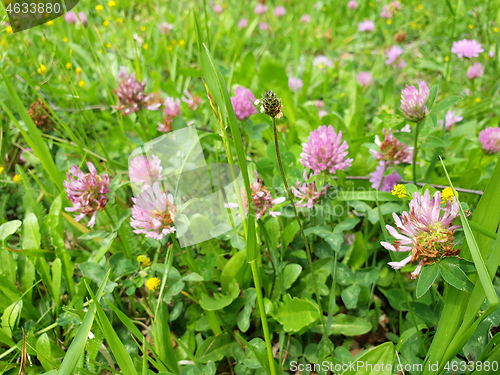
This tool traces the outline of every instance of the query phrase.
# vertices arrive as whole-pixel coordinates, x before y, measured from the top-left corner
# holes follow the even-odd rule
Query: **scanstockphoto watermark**
[[[367,373],[375,371],[378,372],[387,371],[385,372],[400,371],[419,372],[423,371],[423,364],[398,364],[394,366],[390,363],[386,363],[382,362],[374,364],[364,361],[351,361],[347,363],[336,363],[325,361],[317,364],[307,363],[299,363],[293,360],[290,364],[290,370],[296,372],[312,371],[317,372],[322,371],[327,372],[329,371],[335,375],[339,375],[347,371],[366,371]]]
[[[400,372],[421,373],[424,368],[424,364],[413,364],[409,363],[403,364],[399,363],[394,365],[390,363],[383,362],[372,364],[366,361],[351,361],[347,363],[336,363],[325,361],[317,364],[307,363],[299,363],[293,360],[290,364],[290,370],[296,372],[312,371],[317,372],[322,371],[326,372],[330,371],[334,375],[340,375],[347,371],[381,372]],[[477,361],[473,362],[459,361],[452,361],[445,364],[442,369],[455,372],[458,371],[493,371],[497,372],[499,369],[499,365],[497,361]],[[439,371],[440,367],[440,363],[428,363],[426,366],[429,371]]]

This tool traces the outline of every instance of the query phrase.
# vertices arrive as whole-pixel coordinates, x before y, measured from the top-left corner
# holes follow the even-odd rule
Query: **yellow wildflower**
[[[391,25],[392,24],[392,20],[390,19],[388,19],[387,22],[388,25]]]
[[[447,62],[450,60],[449,56],[447,56],[443,59]]]
[[[86,84],[84,80],[80,80],[78,83],[79,88],[80,87],[84,87],[85,85]]]
[[[145,25],[144,27],[143,25],[141,28],[141,31],[145,31],[146,29]]]
[[[108,6],[111,7],[112,7],[116,6],[116,2],[113,0],[112,0],[108,2]]]
[[[442,191],[441,202],[441,203],[445,203],[450,200],[451,200],[452,204],[454,200],[454,191],[458,198],[458,196],[459,196],[457,191],[451,188],[452,187],[447,187]]]
[[[6,30],[8,32],[6,33],[13,34],[13,30],[11,26],[8,26]]]
[[[51,26],[55,23],[54,22],[53,20],[49,20],[46,24],[49,26]]]
[[[109,24],[109,23],[106,19],[103,23],[104,26],[108,26]]]
[[[478,98],[475,98],[475,102],[477,103],[481,102],[481,98],[480,97],[476,97]]]
[[[102,11],[103,7],[102,5],[98,5],[94,8],[99,12]]]
[[[149,290],[154,291],[158,290],[160,286],[161,282],[160,281],[157,277],[152,277],[154,278],[149,278],[146,282],[146,286]]]
[[[474,27],[474,25],[473,24],[469,24],[468,28],[469,26],[469,29],[473,29]]]
[[[69,61],[65,66],[66,66],[67,69],[70,69],[72,65]]]
[[[68,38],[66,37],[64,37],[63,40],[64,42],[68,42]]]
[[[0,166],[0,174],[4,171],[4,167],[2,166]]]
[[[137,261],[141,264],[142,267],[147,267],[151,265],[151,261],[149,257],[145,255],[140,255],[137,257]]]
[[[75,72],[76,74],[80,74],[82,70],[80,67],[77,67],[75,70]]]
[[[143,49],[148,49],[148,45],[146,42],[143,46]]]
[[[404,186],[405,185],[399,184],[394,186],[392,192],[391,190],[392,195],[396,196],[399,198],[403,198],[408,196],[407,192]]]
[[[37,72],[40,74],[45,74],[47,71],[47,69],[45,65],[43,64],[41,64],[39,69],[37,69]]]
[[[22,179],[20,175],[18,174],[16,174],[13,178],[13,182],[17,184],[20,183],[21,179]]]
[[[109,44],[108,42],[106,45],[107,48],[110,48],[111,46],[110,42]]]
[[[498,27],[494,27],[493,30],[494,33],[498,33],[499,30]]]
[[[185,45],[185,41],[186,40],[182,39],[180,40],[179,41],[179,45],[181,46]]]

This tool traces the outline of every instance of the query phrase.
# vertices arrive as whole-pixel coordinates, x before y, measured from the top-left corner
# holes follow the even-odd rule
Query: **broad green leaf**
[[[255,306],[256,296],[256,292],[254,288],[250,288],[244,291],[245,303],[244,307],[239,313],[237,319],[238,328],[243,332],[245,332],[249,329],[250,325],[250,317],[253,310]]]
[[[239,294],[239,289],[238,285],[235,281],[231,281],[228,286],[228,290],[227,294],[215,293],[213,297],[210,297],[206,294],[202,294],[200,301],[201,307],[205,310],[212,311],[219,310],[227,306],[233,302]]]
[[[28,213],[25,218],[23,222],[22,248],[27,249],[35,249],[40,248],[41,239],[40,230],[37,218],[34,213]]]
[[[460,268],[460,266],[449,263],[439,264],[439,269],[442,276],[444,280],[457,289],[471,293],[474,289],[474,285]]]
[[[459,101],[463,99],[462,98],[457,96],[451,96],[442,100],[433,106],[432,111],[434,113],[436,113],[447,109]]]
[[[6,332],[9,337],[12,337],[12,333],[14,329],[16,329],[18,325],[20,320],[23,303],[20,299],[20,301],[15,302],[6,308],[3,312],[1,320],[3,330]]]
[[[285,332],[295,333],[316,322],[320,317],[320,312],[317,306],[311,302],[307,300],[300,299],[296,297],[291,297],[288,295],[283,296],[283,301],[275,311],[276,319],[283,327]]]
[[[15,220],[2,224],[0,227],[0,241],[2,241],[2,245],[4,244],[5,240],[17,231],[22,224],[23,223],[19,220]]]
[[[435,281],[439,274],[439,267],[437,263],[431,264],[433,265],[424,266],[420,273],[418,277],[416,291],[416,297],[419,298],[423,296]]]
[[[392,375],[392,366],[387,366],[388,363],[392,365],[394,357],[394,346],[392,342],[387,342],[370,350],[360,357],[356,359],[356,370],[349,370],[343,373],[343,375]]]
[[[221,288],[223,293],[227,293],[230,284],[235,280],[241,283],[242,277],[248,269],[246,250],[238,251],[235,255],[231,257],[225,265],[222,271],[221,276]]]
[[[426,104],[428,108],[432,108],[436,99],[439,88],[440,87],[436,84],[430,89],[429,96],[428,100]]]
[[[347,309],[353,309],[356,307],[361,289],[358,284],[353,284],[342,290],[341,295],[342,301],[343,299],[344,304]]]
[[[48,362],[52,360],[51,347],[50,341],[47,333],[43,333],[36,342],[37,358],[40,362],[45,370],[46,371],[50,371],[55,368]]]
[[[287,264],[283,270],[283,279],[285,290],[289,289],[291,286],[297,279],[302,271],[302,267],[298,264]]]
[[[360,317],[356,317],[351,315],[341,314],[334,315],[332,319],[332,323],[330,331],[330,335],[342,335],[351,337],[353,336],[362,335],[368,332],[372,329],[371,323],[367,319]],[[321,326],[317,326],[312,329],[313,332],[322,332]]]

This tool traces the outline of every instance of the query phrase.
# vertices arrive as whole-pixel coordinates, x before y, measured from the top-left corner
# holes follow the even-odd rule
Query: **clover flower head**
[[[88,226],[93,227],[96,221],[97,212],[105,209],[108,200],[106,194],[110,192],[110,182],[108,174],[98,175],[94,166],[91,162],[87,162],[89,173],[85,174],[75,165],[72,166],[67,174],[67,180],[63,182],[68,200],[72,203],[72,207],[65,208],[66,211],[79,213],[74,215],[75,221],[79,221],[86,216],[91,215]]]
[[[443,189],[441,197],[442,198],[441,203],[445,203],[450,200],[451,200],[452,204],[454,200],[454,192],[458,198],[459,195],[458,192],[450,187],[446,187],[448,188]]]
[[[408,197],[408,194],[404,185],[400,184],[396,184],[398,185],[393,186],[393,191],[392,189],[391,194],[398,197],[399,198],[403,198]]]
[[[413,147],[404,144],[396,139],[393,134],[391,129],[383,128],[383,141],[381,141],[377,135],[375,141],[380,151],[372,149],[369,151],[376,159],[387,162],[389,164],[411,163],[413,158]],[[411,132],[410,127],[407,125],[400,130],[403,132]]]
[[[375,23],[374,22],[369,20],[367,20],[360,22],[358,25],[358,30],[362,32],[369,32],[373,31],[375,27]]]
[[[151,265],[151,260],[148,256],[144,255],[139,255],[137,258],[137,262],[140,263],[141,266],[145,268]]]
[[[268,8],[267,5],[258,3],[260,4],[257,4],[254,9],[254,13],[258,14],[262,14],[266,12]]]
[[[309,23],[311,22],[311,18],[309,14],[305,14],[301,16],[300,21],[303,23]]]
[[[317,203],[319,198],[326,193],[327,190],[330,185],[328,184],[319,191],[317,187],[317,182],[315,181],[308,183],[308,179],[307,171],[304,170],[303,176],[304,180],[301,185],[300,181],[296,183],[296,187],[291,187],[292,192],[294,196],[300,199],[295,205],[299,207],[305,207],[311,210],[316,203]],[[313,177],[312,173],[309,177]]]
[[[446,130],[448,130],[455,124],[463,120],[463,117],[456,114],[451,110],[448,110],[445,116],[446,123],[445,126],[446,126]],[[438,123],[441,127],[443,124],[443,120],[438,120]]]
[[[357,79],[358,82],[363,88],[372,84],[373,82],[373,78],[370,72],[366,71],[363,71],[359,73],[358,72]]]
[[[381,242],[382,246],[388,250],[396,252],[404,252],[411,251],[411,255],[401,261],[388,263],[393,269],[400,269],[410,262],[413,264],[417,263],[419,267],[412,273],[412,277],[416,279],[423,265],[429,265],[446,256],[457,256],[460,250],[454,249],[454,232],[461,226],[452,225],[452,221],[459,215],[459,203],[448,200],[445,207],[441,207],[441,192],[436,192],[431,200],[429,189],[422,196],[419,192],[415,192],[409,205],[410,213],[404,212],[400,217],[394,212],[393,216],[398,232],[393,226],[385,225],[390,235],[396,239],[392,244],[388,242]]]
[[[389,176],[385,176],[385,172],[387,168],[386,161],[380,161],[379,164],[374,171],[370,173],[370,177],[369,181],[373,184],[370,186],[374,189],[382,191],[389,192],[393,189],[393,187],[401,181],[401,177],[395,169]]]
[[[231,97],[231,101],[236,117],[240,120],[244,120],[257,113],[258,111],[253,104],[256,100],[255,95],[248,89],[240,86],[235,89],[235,96]]]
[[[397,60],[402,54],[403,53],[403,49],[399,46],[392,46],[386,53],[387,59],[385,62],[386,65],[394,64]]]
[[[143,190],[151,186],[154,182],[161,181],[162,174],[162,170],[161,161],[156,155],[152,154],[152,155],[148,157],[144,155],[137,156],[130,161],[129,170],[129,176],[131,181],[139,185],[141,188]]]
[[[158,277],[154,277],[148,279],[145,284],[147,288],[151,291],[155,292],[156,291],[160,288],[161,284],[161,282]]]
[[[174,26],[171,24],[164,21],[158,25],[158,29],[160,33],[164,34],[168,34],[172,30]]]
[[[242,19],[240,19],[238,23],[238,27],[242,29],[245,29],[248,25],[248,19],[244,18]]]
[[[186,103],[192,111],[196,110],[201,103],[202,101],[201,97],[197,96],[193,97],[189,91],[185,89],[184,94],[184,95],[185,96],[181,97],[182,102]]]
[[[331,125],[323,125],[312,131],[309,136],[308,142],[303,144],[300,162],[305,168],[312,169],[315,175],[324,172],[331,174],[335,174],[337,170],[344,170],[352,165],[353,159],[347,158],[348,151],[348,146],[346,140],[341,145],[342,137],[342,133],[340,130],[337,134]]]
[[[500,148],[500,127],[490,127],[483,130],[479,133],[479,140],[481,144],[483,149],[486,153],[493,154],[499,152]]]
[[[251,194],[253,206],[256,214],[256,218],[258,219],[262,218],[267,211],[273,218],[282,214],[278,211],[273,211],[274,206],[285,201],[284,197],[273,199],[269,191],[263,182],[263,179],[259,179],[256,169],[254,173],[255,178],[254,182],[250,184]],[[244,188],[241,192],[242,203],[246,214],[248,214],[248,208],[249,210],[247,194]],[[227,208],[238,208],[238,204],[230,202],[223,205]]]
[[[352,10],[356,9],[358,6],[357,1],[355,0],[349,0],[348,3],[348,8]]]
[[[177,213],[177,207],[174,203],[173,196],[165,192],[161,187],[159,182],[154,182],[152,187],[148,187],[138,196],[132,199],[134,205],[132,208],[132,216],[130,224],[134,229],[133,232],[137,234],[145,234],[146,237],[161,240],[164,236],[175,232],[174,220]]]
[[[392,17],[392,13],[389,8],[389,6],[385,5],[384,5],[380,13],[380,17],[387,19],[390,19]]]
[[[467,78],[473,80],[473,79],[481,77],[484,73],[484,69],[483,65],[479,62],[475,62],[467,71],[466,74]]]
[[[303,82],[300,78],[294,77],[290,77],[288,81],[289,87],[293,93],[294,92],[300,90],[303,86]]]
[[[332,60],[331,60],[327,57],[323,55],[318,55],[320,56],[315,57],[313,61],[313,65],[318,67],[319,69],[323,69],[326,67],[333,67],[334,65]]]
[[[401,107],[403,111],[404,117],[409,121],[417,122],[423,119],[427,115],[428,111],[426,105],[429,95],[430,91],[427,85],[424,80],[418,80],[418,89],[414,86],[406,85],[406,88],[402,90],[401,99]]]
[[[286,10],[285,7],[281,6],[277,6],[274,11],[274,15],[277,17],[282,17],[286,14]]]
[[[485,52],[481,45],[481,44],[474,40],[463,39],[459,41],[454,42],[451,49],[451,52],[456,54],[460,58],[467,57],[465,58],[479,57],[479,53]]]

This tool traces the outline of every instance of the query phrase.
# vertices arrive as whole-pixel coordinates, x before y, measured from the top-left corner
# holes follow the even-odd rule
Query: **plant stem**
[[[281,174],[288,197],[294,212],[295,217],[299,225],[300,231],[303,238],[309,263],[311,268],[311,273],[313,284],[314,289],[316,296],[317,301],[321,314],[321,320],[323,327],[325,337],[328,337],[324,320],[323,311],[321,304],[320,297],[317,286],[316,281],[311,253],[306,236],[305,235],[301,221],[299,217],[296,209],[291,191],[288,186],[282,164],[279,148],[277,134],[276,119],[272,118],[273,127],[276,152],[278,162]]]
[[[421,120],[416,123],[414,145],[413,165],[413,180],[414,184],[417,184],[416,167],[416,163],[418,151],[418,138],[420,126],[422,120]]]
[[[265,341],[266,345],[266,349],[269,363],[271,371],[271,375],[276,375],[275,363],[272,350],[272,346],[269,329],[267,321],[263,298],[262,290],[261,288],[259,270],[257,266],[256,260],[250,261],[253,276],[259,310],[259,313],[261,317],[262,327]]]

